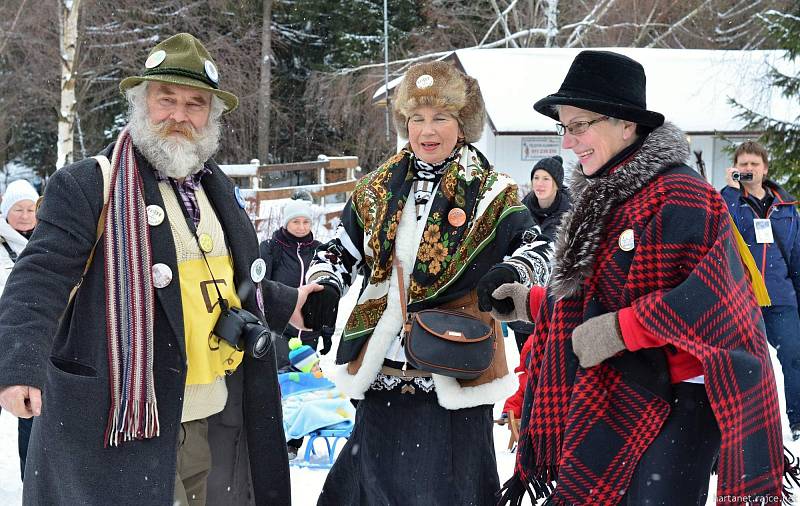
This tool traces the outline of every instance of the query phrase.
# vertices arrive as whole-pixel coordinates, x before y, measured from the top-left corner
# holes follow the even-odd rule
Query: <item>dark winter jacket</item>
[[[562,218],[563,214],[572,208],[572,201],[568,189],[558,189],[554,202],[547,208],[540,208],[535,194],[532,190],[523,198],[522,203],[527,207],[536,223],[540,228],[543,234],[551,239],[555,239],[557,230]],[[526,322],[519,321],[515,322],[509,322],[508,326],[514,331],[518,346],[520,349],[528,337],[534,330],[534,325]]]
[[[555,245],[555,263],[545,303],[541,304],[533,335],[515,479],[508,483],[511,500],[523,479],[542,495],[550,495],[552,505],[593,504],[613,505],[620,503],[642,455],[658,434],[671,409],[671,387],[666,358],[667,347],[622,352],[593,367],[581,368],[572,349],[572,331],[581,323],[605,313],[631,308],[646,330],[673,347],[692,353],[702,364],[706,390],[722,436],[718,465],[717,496],[769,496],[771,501],[780,497],[784,466],[776,389],[761,314],[736,246],[726,206],[721,196],[684,162],[689,153],[684,133],[668,122],[650,133],[638,150],[612,166],[605,176],[586,178],[577,165],[573,172],[574,209],[565,215]],[[634,240],[623,250],[620,245],[619,236],[632,233]]]
[[[309,233],[306,237],[299,239],[288,233],[284,226],[273,233],[272,238],[261,242],[259,248],[261,257],[266,263],[266,278],[295,288],[305,284],[305,276],[316,247],[322,243],[313,239],[313,235]],[[272,329],[276,335],[274,340],[278,370],[284,372],[290,370],[289,349],[288,340],[293,337],[299,336],[304,344],[310,346],[316,351],[321,333],[313,331],[299,331],[294,327],[289,325],[282,329]],[[323,352],[327,352],[330,346],[330,336],[332,329],[325,329]]]
[[[753,197],[738,189],[726,186],[721,192],[738,229],[748,246],[764,279],[773,306],[787,306],[800,307],[800,221],[800,215],[795,206],[798,200],[774,182],[767,180],[764,185],[774,196],[774,201],[767,212],[767,216],[771,223],[774,243],[756,243],[754,219],[759,217],[749,202]]]
[[[27,505],[172,505],[177,449],[186,374],[186,358],[180,282],[173,237],[167,216],[161,224],[149,227],[153,263],[167,264],[174,278],[165,288],[155,288],[153,373],[159,413],[160,435],[150,439],[123,442],[121,446],[103,448],[110,404],[108,350],[106,332],[104,253],[102,244],[94,251],[94,259],[72,303],[65,308],[69,293],[79,280],[96,237],[96,228],[103,201],[103,178],[95,160],[88,159],[58,170],[48,184],[44,201],[38,212],[39,224],[7,282],[0,306],[0,385],[31,385],[43,390],[42,414],[34,419],[22,501]],[[213,465],[208,483],[208,505],[281,505],[290,504],[290,484],[274,355],[270,353],[263,361],[246,357],[235,373],[227,377],[228,399],[223,411],[209,418],[209,436]],[[202,186],[220,221],[233,260],[234,280],[244,309],[261,316],[255,286],[251,279],[251,266],[258,257],[258,240],[246,213],[237,203],[232,183],[213,161],[205,163],[213,171],[202,178]],[[272,282],[261,283],[269,324],[275,328],[285,326],[294,307],[297,291]],[[151,167],[136,153],[145,204],[165,207]]]
[[[321,243],[313,238],[311,233],[302,238],[295,237],[283,227],[274,232],[272,238],[261,242],[259,248],[261,258],[266,262],[266,274],[265,278],[295,288],[305,284],[304,279],[315,250]],[[288,326],[283,331],[283,336],[287,338],[297,336],[298,332],[294,327]],[[320,334],[309,331],[301,333],[303,340],[315,340]]]
[[[555,201],[547,208],[540,208],[534,191],[529,192],[523,199],[522,202],[529,210],[535,221],[539,226],[544,234],[553,239],[555,238],[558,225],[560,224],[563,214],[572,208],[572,200],[568,190],[566,188],[557,190]]]

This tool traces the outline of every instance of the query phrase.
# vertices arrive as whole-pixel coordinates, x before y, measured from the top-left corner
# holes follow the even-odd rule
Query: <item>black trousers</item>
[[[673,386],[673,398],[670,413],[657,437],[644,453],[635,471],[626,494],[621,504],[627,506],[695,505],[702,506],[706,504],[710,476],[719,452],[721,435],[703,384],[679,383]]]

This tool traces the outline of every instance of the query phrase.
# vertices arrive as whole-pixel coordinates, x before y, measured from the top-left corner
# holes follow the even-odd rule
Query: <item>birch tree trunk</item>
[[[555,39],[558,33],[557,14],[558,16],[558,0],[546,0],[545,14],[547,34],[545,40],[545,47],[553,47]]]
[[[258,104],[258,158],[262,164],[269,163],[269,141],[271,98],[270,99],[271,90],[271,64],[272,60],[271,41],[271,36],[272,0],[263,0],[262,25],[262,49],[260,67],[260,78]]]
[[[73,133],[75,121],[76,105],[75,91],[76,81],[76,69],[79,45],[78,36],[78,18],[81,0],[59,0],[60,41],[59,39],[61,66],[61,83],[60,105],[58,121],[58,148],[56,165],[57,169],[73,161]]]

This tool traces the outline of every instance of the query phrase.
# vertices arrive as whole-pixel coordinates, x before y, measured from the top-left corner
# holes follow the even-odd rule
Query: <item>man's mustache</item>
[[[197,131],[189,124],[177,122],[171,119],[167,119],[155,125],[156,132],[160,137],[165,138],[173,133],[178,133],[184,136],[189,141],[195,141],[197,136]]]

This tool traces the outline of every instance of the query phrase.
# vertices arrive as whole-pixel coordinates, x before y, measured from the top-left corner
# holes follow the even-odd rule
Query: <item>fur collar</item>
[[[612,209],[625,202],[651,181],[657,174],[670,165],[685,163],[689,154],[688,143],[683,132],[671,123],[666,123],[651,133],[631,159],[608,176],[590,179],[583,175],[580,164],[576,163],[571,169],[572,175],[570,187],[574,203],[573,209],[565,214],[555,243],[555,264],[550,282],[551,292],[557,300],[577,296],[581,291],[584,280],[591,276],[595,261],[595,254],[600,242],[605,222]]]

